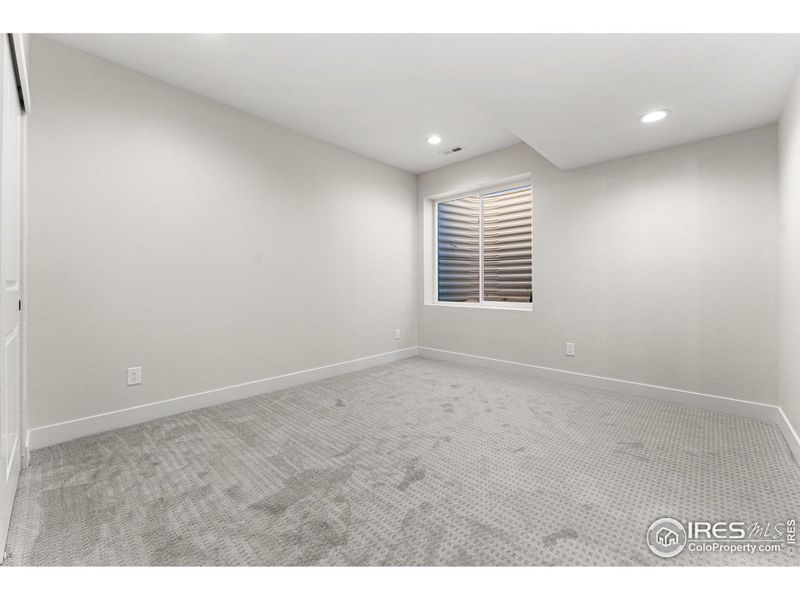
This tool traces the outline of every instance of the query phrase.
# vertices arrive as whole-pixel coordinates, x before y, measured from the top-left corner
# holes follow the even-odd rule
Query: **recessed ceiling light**
[[[427,138],[427,142],[432,145],[437,145],[441,143],[442,139],[439,135],[433,134]]]
[[[668,116],[670,112],[668,109],[659,109],[647,113],[639,117],[639,122],[647,124],[656,122],[662,120]]]

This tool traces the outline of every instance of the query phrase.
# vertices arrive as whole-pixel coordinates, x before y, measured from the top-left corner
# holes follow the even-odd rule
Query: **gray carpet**
[[[800,514],[800,470],[775,424],[493,371],[415,358],[392,364],[70,442],[35,452],[21,479],[9,537],[10,565],[568,565],[799,564],[786,554],[683,554],[671,559],[656,558],[645,545],[646,529],[656,517],[775,521]]]

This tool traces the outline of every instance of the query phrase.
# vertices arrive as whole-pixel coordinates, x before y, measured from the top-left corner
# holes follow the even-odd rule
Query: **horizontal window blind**
[[[489,194],[482,197],[483,205],[483,275],[484,279],[483,296],[484,301],[507,302],[530,302],[532,298],[532,207],[530,186]]]
[[[480,198],[475,196],[437,203],[437,218],[438,230],[437,234],[438,270],[438,301],[463,302],[480,302]]]
[[[458,199],[441,201],[436,204],[437,224],[437,268],[438,300],[446,302],[516,302],[527,303],[532,301],[532,197],[531,186],[518,186],[482,194],[472,194]]]

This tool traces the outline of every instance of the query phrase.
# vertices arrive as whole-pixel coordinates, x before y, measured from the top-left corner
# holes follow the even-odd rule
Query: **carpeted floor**
[[[21,476],[8,545],[11,565],[571,565],[800,564],[784,552],[768,554],[683,553],[672,559],[656,558],[645,544],[646,529],[656,517],[772,522],[800,516],[800,470],[775,424],[493,371],[415,358],[216,407],[203,409],[37,451]]]

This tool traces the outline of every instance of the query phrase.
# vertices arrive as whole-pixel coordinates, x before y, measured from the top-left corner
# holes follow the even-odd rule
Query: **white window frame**
[[[451,307],[496,309],[503,310],[531,311],[535,300],[533,270],[534,211],[533,206],[533,185],[531,176],[527,175],[523,177],[505,180],[475,189],[432,198],[433,220],[433,305]],[[477,195],[480,199],[484,195],[517,187],[529,186],[531,190],[531,239],[532,245],[531,278],[532,302],[518,302],[483,301],[484,288],[483,219],[483,200],[479,201],[479,302],[456,302],[439,300],[438,285],[438,205],[443,202],[447,202]]]

